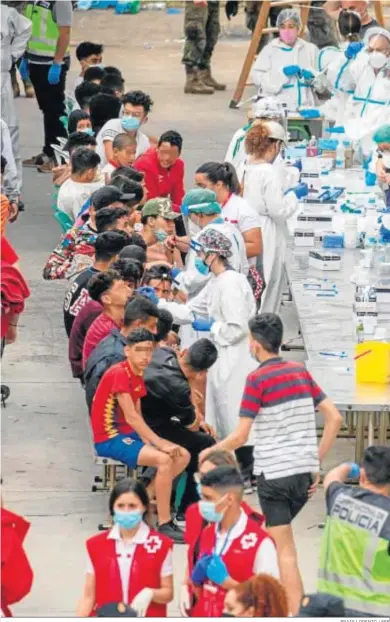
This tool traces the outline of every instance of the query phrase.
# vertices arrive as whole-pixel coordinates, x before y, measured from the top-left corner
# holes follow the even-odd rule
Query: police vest
[[[32,34],[27,47],[27,56],[29,60],[38,62],[53,59],[55,54],[59,35],[59,29],[53,17],[54,1],[36,1],[30,0],[27,5],[25,12],[25,16],[32,21]],[[69,47],[66,53],[69,54]]]
[[[390,611],[390,516],[389,499],[380,495],[365,495],[363,500],[356,497],[362,489],[351,491],[345,486],[336,496],[326,523],[321,549],[318,587],[318,591],[334,595],[343,599],[346,610],[372,616],[388,616]]]

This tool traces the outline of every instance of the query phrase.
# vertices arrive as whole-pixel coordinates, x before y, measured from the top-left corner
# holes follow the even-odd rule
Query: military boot
[[[214,89],[206,85],[201,81],[199,79],[197,72],[188,72],[186,76],[186,82],[184,90],[185,94],[214,94]]]
[[[211,87],[215,90],[219,91],[223,91],[227,89],[225,84],[218,83],[211,75],[211,71],[208,67],[208,69],[200,70],[199,73],[199,78],[203,84],[207,85],[205,86]]]
[[[23,80],[23,82],[25,93],[26,98],[33,98],[35,97],[35,93],[34,88],[29,78],[28,80]]]
[[[16,68],[14,65],[10,71],[13,93],[13,97],[16,98],[20,96],[20,89],[17,78],[16,73]]]

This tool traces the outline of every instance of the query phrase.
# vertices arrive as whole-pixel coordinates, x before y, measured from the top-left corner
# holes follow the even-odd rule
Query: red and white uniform
[[[201,536],[199,558],[205,555],[214,553],[221,556],[226,566],[230,577],[237,582],[241,583],[260,573],[267,573],[279,579],[279,572],[276,549],[273,541],[265,530],[261,527],[257,521],[250,517],[241,509],[240,518],[228,534],[219,534],[218,525],[213,524],[205,528]],[[200,597],[196,607],[196,616],[205,617],[220,617],[223,611],[226,590],[207,579],[201,589]]]
[[[119,528],[116,524],[110,531],[99,534],[89,539],[86,544],[89,558],[87,572],[95,575],[95,611],[103,605],[113,602],[123,602],[129,605],[137,594],[145,588],[157,589],[161,588],[161,578],[173,575],[172,556],[172,550],[173,542],[167,537],[149,528],[143,521],[131,542],[126,544],[121,537]],[[167,617],[167,605],[152,602],[147,610],[146,617]]]
[[[33,580],[33,572],[23,547],[23,543],[31,524],[23,518],[1,507],[1,615],[7,617],[13,616],[8,606],[20,601],[30,592]]]

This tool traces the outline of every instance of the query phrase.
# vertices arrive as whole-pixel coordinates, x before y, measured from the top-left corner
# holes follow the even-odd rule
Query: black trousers
[[[194,475],[198,470],[198,458],[201,451],[215,444],[215,440],[209,435],[200,431],[194,432],[187,429],[179,423],[174,421],[169,421],[160,426],[153,426],[153,431],[161,437],[185,448],[190,453],[191,458],[187,468],[187,480],[185,490],[181,502],[179,510],[180,513],[185,512],[188,506],[199,500],[197,489],[194,479]]]
[[[30,63],[29,68],[30,78],[34,88],[38,105],[43,114],[44,128],[44,144],[43,151],[48,157],[53,158],[55,153],[50,145],[54,143],[58,144],[57,137],[66,137],[66,130],[59,117],[65,116],[65,88],[66,76],[68,69],[67,65],[62,65],[60,80],[58,84],[54,85],[50,85],[48,81],[48,74],[50,65],[42,65]]]

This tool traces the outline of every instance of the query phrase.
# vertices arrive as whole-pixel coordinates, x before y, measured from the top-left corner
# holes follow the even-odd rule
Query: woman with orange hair
[[[222,617],[235,617],[239,618],[248,617],[288,617],[288,612],[287,597],[284,589],[280,582],[272,576],[265,574],[258,574],[247,581],[237,586],[229,591],[226,596],[224,610]]]

